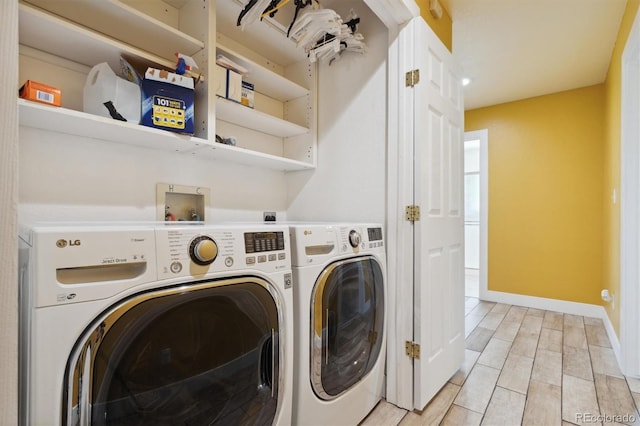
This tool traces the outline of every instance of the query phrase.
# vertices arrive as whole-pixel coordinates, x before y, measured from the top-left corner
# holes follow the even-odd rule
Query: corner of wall
[[[443,13],[442,17],[438,19],[432,16],[429,10],[429,0],[415,0],[420,9],[420,13],[422,17],[436,34],[451,53],[452,51],[452,25],[453,27],[452,19],[445,7],[442,4]]]

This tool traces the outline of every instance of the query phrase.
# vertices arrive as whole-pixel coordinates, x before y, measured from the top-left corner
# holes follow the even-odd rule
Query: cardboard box
[[[42,103],[55,106],[61,106],[61,89],[30,80],[27,80],[23,86],[19,89],[19,97],[25,99]]]
[[[149,67],[142,82],[142,111],[141,124],[165,130],[188,134],[194,134],[194,83],[191,77]]]
[[[243,81],[242,83],[241,104],[253,108],[254,106],[254,85],[250,83]]]

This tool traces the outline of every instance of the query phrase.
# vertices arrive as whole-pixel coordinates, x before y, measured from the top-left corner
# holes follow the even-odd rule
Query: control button
[[[231,267],[233,265],[234,261],[232,257],[226,257],[225,260],[225,264],[227,267]]]
[[[361,242],[361,238],[360,234],[356,231],[355,230],[351,230],[349,234],[349,242],[352,247],[355,248],[359,246]]]
[[[266,257],[265,255],[261,255],[259,256],[258,257],[258,263],[265,263],[267,258]]]
[[[286,253],[278,253],[278,260],[282,260],[286,259]]]
[[[204,266],[212,263],[218,255],[218,248],[216,243],[211,237],[205,236],[197,236],[191,243],[189,249],[189,254],[194,263]]]
[[[268,260],[271,261],[275,261],[276,259],[276,254],[269,254],[268,256]]]
[[[256,263],[256,258],[253,256],[246,258],[246,264],[248,265],[252,265]]]
[[[176,273],[177,273],[181,272],[182,268],[182,264],[179,262],[172,262],[170,266],[171,272]]]

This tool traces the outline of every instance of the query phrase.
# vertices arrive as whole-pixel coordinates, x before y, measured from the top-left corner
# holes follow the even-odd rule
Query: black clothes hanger
[[[271,2],[268,7],[264,9],[262,16],[266,15],[268,13],[269,17],[273,18],[277,12],[279,8],[278,6],[279,4],[282,0],[271,0]]]
[[[254,7],[258,0],[250,0],[245,6],[243,10],[240,13],[237,20],[237,26],[241,25],[242,18],[247,14],[252,7]]]
[[[347,22],[343,23],[346,25],[350,28],[351,32],[354,33],[357,31],[357,24],[361,23],[360,22],[360,18],[358,17],[354,18],[353,18]]]
[[[313,0],[294,0],[295,8],[294,16],[292,22],[291,22],[287,31],[287,39],[290,35],[290,32],[295,22],[296,22],[299,11],[301,9],[312,4]]]

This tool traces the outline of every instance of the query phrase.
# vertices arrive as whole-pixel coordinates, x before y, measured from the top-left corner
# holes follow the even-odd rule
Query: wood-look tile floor
[[[409,412],[382,400],[360,426],[469,425],[539,425],[619,424],[640,425],[640,380],[624,377],[620,370],[605,329],[601,319],[591,318],[529,308],[481,301],[475,298],[466,298],[466,353],[464,365],[449,381],[421,412]]]

